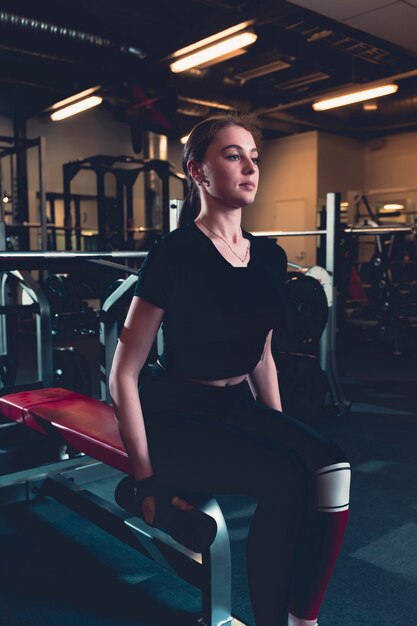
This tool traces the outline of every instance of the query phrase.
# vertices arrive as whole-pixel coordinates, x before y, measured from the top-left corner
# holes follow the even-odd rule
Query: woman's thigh
[[[305,488],[307,477],[304,467],[274,450],[267,448],[244,433],[237,433],[223,424],[208,424],[203,421],[196,421],[195,417],[183,413],[178,421],[167,420],[165,416],[153,416],[151,427],[147,426],[148,440],[152,463],[155,471],[163,482],[190,491],[208,493],[228,493],[245,494],[258,498],[263,495],[280,494],[283,498],[295,489]]]
[[[295,418],[261,404],[255,400],[249,390],[245,390],[245,394],[229,413],[225,421],[226,425],[235,430],[236,433],[244,433],[253,440],[261,444],[266,448],[271,449],[286,457],[304,465],[310,475],[319,469],[326,466],[347,461],[346,457],[337,445],[314,429]]]
[[[164,482],[193,491],[224,493],[241,493],[257,496],[276,494],[278,498],[291,496],[296,490],[305,491],[309,473],[301,455],[286,452],[286,445],[274,445],[280,440],[279,431],[282,414],[273,411],[264,415],[263,407],[257,403],[248,401],[246,393],[225,393],[223,397],[219,391],[201,390],[204,397],[200,397],[194,393],[198,388],[192,386],[187,398],[180,397],[186,386],[173,387],[165,381],[148,381],[141,396],[151,457],[154,468]],[[267,425],[272,418],[274,423],[273,434]]]

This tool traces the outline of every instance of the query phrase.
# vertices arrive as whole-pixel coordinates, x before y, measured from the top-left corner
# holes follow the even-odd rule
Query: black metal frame
[[[46,209],[46,202],[45,179],[43,168],[43,164],[45,161],[45,137],[39,137],[32,139],[19,138],[16,140],[15,138],[0,136],[0,142],[14,144],[7,147],[0,147],[0,163],[3,158],[8,157],[18,156],[22,153],[33,147],[38,148],[38,164],[39,190],[38,194],[39,200],[40,236],[41,249],[47,250]],[[11,175],[13,183],[13,159],[11,159]],[[24,224],[21,225],[17,224],[17,227],[25,228]],[[2,196],[1,181],[0,182],[0,196]],[[28,215],[25,215],[23,221],[27,221]]]
[[[171,177],[181,181],[185,196],[186,188],[186,180],[184,175],[172,171],[171,164],[167,161],[156,159],[147,161],[128,156],[116,156],[98,155],[69,163],[63,164],[63,187],[65,216],[64,225],[68,228],[65,232],[65,244],[66,250],[71,250],[71,229],[72,225],[71,204],[71,182],[78,173],[83,170],[92,171],[96,174],[97,184],[98,238],[98,247],[102,250],[106,250],[105,221],[105,204],[106,200],[105,189],[105,176],[110,173],[116,177],[116,194],[118,205],[125,208],[124,222],[125,226],[121,235],[121,239],[128,250],[133,248],[134,236],[131,226],[133,218],[133,187],[140,173],[155,172],[158,176],[162,183],[162,233],[169,232],[170,215],[169,188],[169,181]],[[116,166],[120,164],[137,165],[135,169],[123,169]],[[77,233],[80,228],[79,217],[76,213],[74,224]],[[81,243],[77,241],[77,247]]]

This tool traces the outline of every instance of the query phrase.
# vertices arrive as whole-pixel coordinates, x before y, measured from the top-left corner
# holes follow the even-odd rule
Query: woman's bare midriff
[[[240,376],[223,379],[215,380],[195,379],[193,378],[187,379],[193,382],[215,386],[223,387],[227,386],[231,386],[239,384],[247,379],[247,375],[240,375]]]

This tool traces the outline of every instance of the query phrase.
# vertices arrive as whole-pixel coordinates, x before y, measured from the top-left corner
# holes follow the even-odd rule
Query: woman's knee
[[[332,453],[326,460],[321,467],[314,472],[314,484],[315,506],[316,509],[323,512],[337,512],[346,511],[349,507],[349,500],[351,473],[350,464],[345,454],[336,446],[332,444]]]

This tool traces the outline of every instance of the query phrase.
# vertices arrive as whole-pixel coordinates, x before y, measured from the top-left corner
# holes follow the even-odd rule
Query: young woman
[[[251,523],[247,547],[249,585],[256,626],[316,626],[320,605],[339,551],[347,521],[350,473],[349,463],[341,451],[317,432],[282,412],[276,369],[271,352],[271,331],[279,319],[287,256],[275,242],[249,234],[241,228],[241,209],[254,201],[258,185],[259,129],[248,118],[226,116],[206,119],[193,129],[185,147],[183,164],[191,185],[180,227],[154,244],[140,271],[137,287],[114,358],[110,386],[121,435],[131,462],[143,516],[150,525],[158,513],[158,484],[171,488],[172,504],[187,512],[191,507],[177,489],[206,493],[247,494],[257,499],[257,508]],[[165,350],[152,377],[146,377],[138,393],[137,379],[163,321]]]

